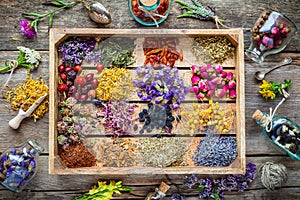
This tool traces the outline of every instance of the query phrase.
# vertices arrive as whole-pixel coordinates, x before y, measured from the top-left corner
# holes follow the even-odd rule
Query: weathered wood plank
[[[294,21],[299,28],[300,24],[300,19],[297,17],[300,6],[297,0],[291,0],[287,2],[283,1],[254,1],[256,0],[245,1],[245,0],[237,2],[233,0],[222,1],[218,0],[203,0],[202,3],[215,9],[219,18],[224,19],[227,26],[232,27],[241,27],[246,28],[245,33],[245,49],[250,45],[250,32],[248,29],[252,27],[259,15],[266,9],[273,9],[278,10]],[[43,20],[39,25],[39,29],[38,36],[31,40],[24,38],[20,32],[18,22],[23,19],[21,13],[28,12],[32,12],[45,13],[54,7],[41,5],[41,1],[12,1],[4,0],[0,2],[0,12],[3,20],[0,23],[0,41],[4,42],[0,45],[0,50],[15,50],[17,45],[24,45],[42,50],[48,50],[48,19]],[[111,12],[112,18],[112,23],[105,26],[99,25],[90,20],[83,5],[79,5],[63,11],[55,15],[53,23],[53,27],[72,28],[120,28],[124,29],[139,28],[147,28],[134,21],[129,12],[127,1],[112,1],[108,2],[102,2],[105,7]],[[209,22],[186,18],[179,19],[175,18],[182,13],[180,5],[174,2],[167,20],[160,24],[160,28],[182,29],[186,28],[193,29],[200,28],[207,29],[216,27],[213,22]],[[299,35],[294,37],[292,41],[288,46],[285,51],[298,51],[300,39]],[[20,41],[13,41],[11,37],[19,37]]]
[[[133,192],[129,193],[125,193],[114,199],[144,199],[148,191],[152,190],[159,185],[161,181],[164,181],[171,186],[171,187],[167,194],[180,193],[187,196],[190,199],[196,198],[198,193],[196,189],[189,189],[183,185],[183,180],[185,175],[162,175],[158,176],[154,175],[103,175],[99,176],[91,175],[70,175],[66,176],[62,175],[48,175],[48,156],[41,156],[38,161],[39,166],[39,171],[32,181],[23,192],[20,193],[19,198],[25,199],[29,199],[30,197],[42,199],[69,199],[76,196],[79,196],[90,189],[97,181],[114,180],[122,180],[123,184],[133,188]],[[258,168],[263,162],[272,161],[276,163],[282,163],[287,167],[288,173],[288,179],[281,189],[276,190],[273,192],[268,192],[262,185],[260,179],[260,175],[257,174],[257,177],[247,190],[243,193],[239,193],[236,191],[225,193],[225,198],[232,199],[230,198],[237,199],[242,198],[251,199],[252,197],[256,197],[256,199],[263,199],[270,196],[275,195],[274,198],[286,191],[285,195],[283,199],[298,199],[295,197],[300,197],[299,191],[300,187],[298,168],[300,168],[300,163],[292,160],[289,157],[276,156],[272,157],[248,157],[246,161],[256,164]],[[14,198],[13,194],[6,191],[0,185],[0,195],[5,194],[7,198]],[[223,177],[225,176],[203,175],[199,175],[198,178],[211,177],[211,178]]]

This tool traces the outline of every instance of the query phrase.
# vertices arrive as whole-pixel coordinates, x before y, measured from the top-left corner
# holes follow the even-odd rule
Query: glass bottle
[[[170,186],[163,182],[162,182],[159,187],[160,188],[156,188],[154,192],[149,193],[145,199],[146,200],[159,200],[163,199],[166,195],[166,192],[169,190]]]
[[[14,147],[9,148],[2,153],[0,157],[0,180],[2,185],[8,189],[14,192],[18,192],[22,191],[29,181],[33,178],[37,171],[37,167],[36,160],[38,156],[42,153],[44,149],[40,147],[37,141],[28,140],[20,146]]]
[[[254,61],[259,63],[263,62],[265,57],[269,55],[278,53],[286,47],[297,30],[295,23],[282,14],[278,12],[274,11],[264,11],[260,16],[252,29],[251,43],[249,48],[246,50],[245,54]]]
[[[256,120],[256,123],[261,125],[263,128],[262,133],[265,138],[269,141],[270,141],[274,144],[281,150],[287,154],[293,159],[299,161],[300,161],[300,127],[294,122],[288,118],[280,116],[274,115],[271,120],[269,117],[266,113],[259,111],[261,110],[256,110],[253,115],[252,118]]]
[[[171,4],[171,0],[129,0],[128,2],[128,6],[131,14],[134,19],[139,23],[146,26],[158,26],[158,24],[162,23],[167,17],[170,11]]]

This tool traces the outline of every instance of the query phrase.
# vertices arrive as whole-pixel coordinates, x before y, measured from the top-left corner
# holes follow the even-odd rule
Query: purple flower
[[[21,32],[25,35],[23,36],[25,36],[30,39],[34,37],[36,34],[36,32],[33,26],[26,20],[22,20],[20,23]]]
[[[193,174],[189,177],[186,176],[184,179],[184,185],[188,187],[189,188],[194,188],[198,186],[199,182],[199,180],[195,174]]]
[[[173,194],[171,198],[171,200],[184,200],[185,198],[185,197],[179,194]]]
[[[199,182],[198,190],[200,191],[199,194],[199,198],[204,199],[210,197],[212,194],[212,181],[210,179],[206,178],[204,179],[200,179]]]

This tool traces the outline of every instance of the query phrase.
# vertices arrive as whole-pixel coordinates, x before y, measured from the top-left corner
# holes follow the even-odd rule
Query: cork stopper
[[[257,109],[252,116],[252,118],[256,120],[260,120],[263,116],[263,113],[259,110]]]
[[[161,182],[160,187],[159,185],[158,191],[160,191],[165,194],[168,190],[169,190],[170,186],[163,182]]]

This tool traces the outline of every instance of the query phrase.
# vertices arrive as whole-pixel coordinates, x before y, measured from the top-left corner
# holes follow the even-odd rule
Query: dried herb
[[[88,193],[86,193],[81,197],[75,197],[74,200],[109,200],[112,198],[113,194],[121,194],[122,191],[130,192],[133,190],[129,187],[123,186],[121,181],[116,182],[114,181],[110,181],[110,185],[105,182],[98,182],[98,186],[95,185]]]
[[[58,153],[58,154],[66,166],[70,168],[89,167],[95,166],[96,164],[96,160],[93,154],[90,153],[84,145],[83,143],[76,143],[78,144],[73,144],[69,146],[64,150],[60,150]]]
[[[144,166],[161,167],[166,167],[171,165],[175,162],[182,158],[182,157],[188,149],[189,144],[188,140],[183,138],[169,137],[163,137],[161,138],[147,138],[140,141],[140,159],[142,162]]]
[[[23,110],[26,111],[35,103],[37,99],[49,92],[48,86],[47,86],[45,82],[41,77],[36,79],[34,79],[30,76],[28,76],[24,83],[19,83],[17,87],[16,88],[12,88],[10,91],[6,91],[6,96],[7,94],[6,100],[7,102],[11,102],[11,108],[14,110],[19,110],[21,106]],[[35,121],[41,118],[48,112],[49,108],[48,107],[49,101],[47,97],[35,110],[31,115],[30,117],[33,117]]]
[[[175,0],[175,2],[180,4],[182,5],[182,9],[186,9],[187,11],[181,15],[177,16],[177,18],[188,17],[196,18],[202,20],[211,20],[215,22],[217,27],[218,28],[219,28],[219,24],[224,27],[227,28],[229,28],[226,26],[222,24],[223,20],[218,18],[219,17],[215,15],[215,11],[211,8],[208,6],[206,7],[197,0],[192,0],[192,1],[194,5],[188,3],[181,0]]]
[[[101,58],[101,62],[104,66],[105,67],[125,67],[130,65],[134,63],[133,53],[135,45],[134,44],[135,39],[129,38],[125,38],[112,37],[108,38],[104,38],[101,42],[100,40],[99,47],[97,48],[101,49],[101,54],[102,52]]]
[[[124,68],[117,68],[113,67],[115,68],[107,68],[105,69],[101,72],[99,81],[98,86],[96,90],[96,98],[105,101],[112,100],[114,92],[114,96],[116,91],[115,89],[116,87],[120,87],[121,84],[117,82],[122,81],[122,77],[124,77],[128,72],[129,74],[129,70]],[[124,97],[123,93],[120,94]],[[118,91],[120,90],[118,89],[117,89]]]
[[[123,139],[119,138],[111,142],[106,142],[104,141],[99,148],[99,152],[100,154],[99,159],[103,165],[103,166],[108,167],[127,167],[136,166],[137,162],[137,144],[131,140],[129,139]]]
[[[237,147],[236,138],[230,138],[220,137],[220,138],[216,136],[208,135],[201,140],[193,158],[195,165],[200,166],[228,166],[234,161],[237,156]]]
[[[233,56],[235,52],[235,48],[233,44],[224,36],[204,36],[195,38],[192,46],[192,50],[195,56],[199,61],[203,61],[205,63],[217,63],[221,64],[227,59],[233,57]]]

